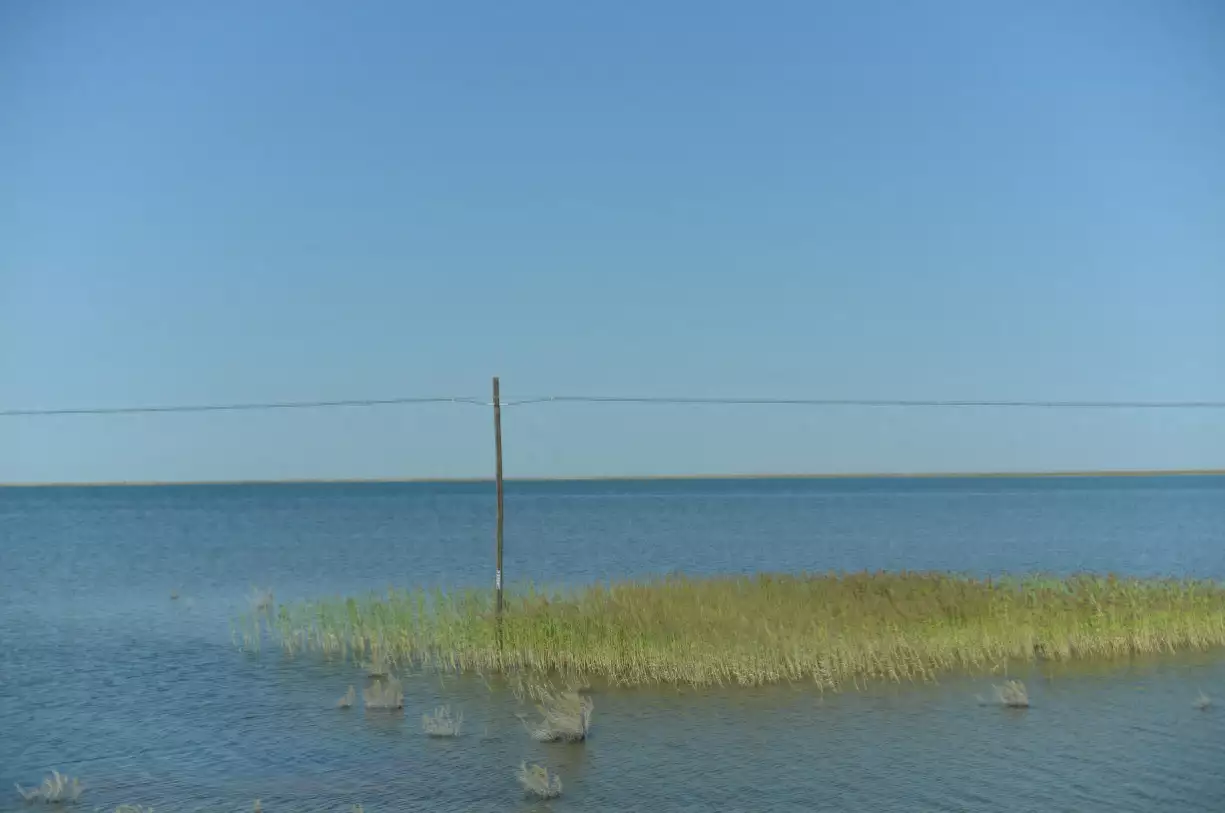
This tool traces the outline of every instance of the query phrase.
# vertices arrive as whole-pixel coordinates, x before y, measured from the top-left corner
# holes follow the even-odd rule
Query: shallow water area
[[[258,798],[264,811],[417,810],[1008,810],[1220,811],[1225,798],[1225,654],[1206,652],[1098,663],[1008,665],[1008,675],[943,676],[934,684],[873,684],[834,695],[806,685],[713,689],[592,687],[595,710],[591,739],[579,745],[533,743],[516,712],[534,716],[498,678],[404,675],[405,710],[367,713],[361,706],[363,669],[313,656],[239,652],[230,631],[253,586],[273,588],[278,601],[416,585],[468,586],[489,584],[493,497],[483,485],[379,485],[0,490],[0,810],[25,809],[12,784],[35,785],[53,768],[80,778],[86,787],[78,810],[144,803],[160,810],[249,810]],[[1225,579],[1225,478],[1103,479],[1083,481],[771,481],[511,484],[507,502],[507,569],[514,577],[561,585],[679,570],[693,573],[882,568],[948,569],[977,573],[1090,570]],[[513,774],[523,760],[545,764],[564,779],[564,795],[546,804],[526,800]],[[465,715],[460,738],[428,738],[420,716],[445,702]],[[1024,680],[1032,701],[1025,711],[977,703],[1008,676]],[[350,683],[359,689],[354,709],[335,708]],[[1193,705],[1201,690],[1217,702],[1202,712]]]

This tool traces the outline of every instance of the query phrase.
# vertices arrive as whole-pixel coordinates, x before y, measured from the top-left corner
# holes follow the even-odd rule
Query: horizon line
[[[1225,469],[1127,469],[1123,470],[1056,470],[1034,471],[935,472],[819,473],[755,473],[623,475],[535,476],[504,477],[504,482],[558,482],[701,481],[758,480],[878,479],[938,479],[1140,477],[1225,476]],[[205,480],[59,481],[0,482],[0,488],[42,488],[65,487],[94,488],[119,487],[228,486],[251,485],[436,484],[495,483],[493,476],[472,477],[317,478]]]

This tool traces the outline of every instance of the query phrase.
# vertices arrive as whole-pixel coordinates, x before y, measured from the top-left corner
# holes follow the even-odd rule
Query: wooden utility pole
[[[500,385],[499,378],[495,376],[493,380],[493,406],[495,437],[496,467],[496,567],[495,573],[496,611],[498,621],[499,639],[501,628],[501,620],[503,609],[503,544],[504,522],[504,497],[501,420]]]

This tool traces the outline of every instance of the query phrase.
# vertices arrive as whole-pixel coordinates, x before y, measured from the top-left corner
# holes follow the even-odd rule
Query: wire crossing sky
[[[1225,401],[1024,401],[857,399],[809,399],[754,397],[654,397],[556,395],[509,399],[501,402],[503,408],[554,403],[697,406],[803,406],[826,407],[1084,409],[1225,409]],[[34,409],[0,409],[0,417],[48,417],[225,412],[376,407],[447,403],[491,407],[494,403],[467,396],[434,397],[423,396],[379,399],[355,399],[289,402]]]
[[[488,378],[497,373],[514,393],[505,417],[507,476],[1225,468],[1225,306],[1225,6],[1213,0],[999,4],[964,0],[936,3],[626,4],[339,4],[219,2],[0,4],[0,390],[0,482],[483,476],[491,461]],[[346,398],[365,393],[421,393],[427,400]]]

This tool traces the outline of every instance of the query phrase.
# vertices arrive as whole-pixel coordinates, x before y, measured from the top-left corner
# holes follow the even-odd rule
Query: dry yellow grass
[[[618,684],[761,684],[782,681],[811,681],[829,689],[866,679],[915,680],[956,669],[985,670],[1009,659],[1105,658],[1225,645],[1225,586],[1209,582],[1087,576],[981,580],[940,573],[882,573],[770,575],[694,579],[679,577],[601,585],[553,595],[529,588],[507,598],[500,648],[490,594],[482,592],[399,592],[281,608],[273,628],[285,648],[384,659],[397,663],[486,672],[523,669],[591,675]]]

